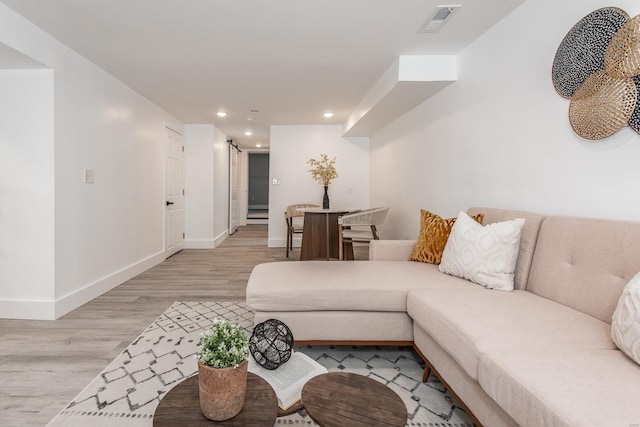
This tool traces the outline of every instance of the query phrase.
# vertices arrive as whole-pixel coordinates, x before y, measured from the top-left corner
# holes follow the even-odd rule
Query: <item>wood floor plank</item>
[[[298,247],[286,258],[284,248],[267,248],[267,226],[259,224],[242,227],[214,250],[183,250],[154,267],[55,321],[0,320],[0,427],[43,426],[54,416],[154,320],[175,301],[212,301],[245,300],[246,284],[254,265],[266,262],[297,260],[300,253]],[[367,259],[368,247],[355,247],[356,259]]]

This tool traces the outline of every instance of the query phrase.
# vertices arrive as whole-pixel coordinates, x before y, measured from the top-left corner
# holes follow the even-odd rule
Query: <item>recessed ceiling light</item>
[[[227,113],[223,111],[219,111],[218,113],[217,111],[217,115],[220,117],[226,117],[227,115]]]
[[[251,136],[252,134],[252,132],[250,131],[246,131],[243,133],[247,136]]]
[[[258,148],[260,148],[262,145],[259,143],[257,143],[256,146]]]
[[[326,118],[330,118],[334,116],[334,113],[330,112],[326,112],[322,115]]]

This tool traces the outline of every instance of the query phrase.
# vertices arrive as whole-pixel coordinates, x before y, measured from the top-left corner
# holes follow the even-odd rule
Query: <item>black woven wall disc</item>
[[[625,25],[629,19],[629,15],[624,10],[614,7],[607,7],[592,12],[575,24],[564,38],[557,50],[552,67],[552,80],[557,93],[566,98],[570,98],[582,83],[595,72],[604,68],[605,54],[607,48],[617,31]]]

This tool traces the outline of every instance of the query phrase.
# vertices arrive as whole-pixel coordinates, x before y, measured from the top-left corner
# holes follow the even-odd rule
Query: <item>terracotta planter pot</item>
[[[215,421],[220,421],[232,418],[238,414],[242,409],[244,405],[247,385],[247,371],[248,363],[246,359],[236,368],[213,368],[198,362],[199,382],[199,398],[201,411],[206,418]]]

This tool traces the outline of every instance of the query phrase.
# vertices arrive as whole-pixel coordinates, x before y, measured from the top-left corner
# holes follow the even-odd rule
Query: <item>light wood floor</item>
[[[174,301],[205,301],[244,300],[247,280],[254,266],[261,263],[287,260],[284,248],[267,248],[267,225],[250,225],[241,228],[217,248],[210,250],[185,250],[59,319],[55,321],[0,320],[0,427],[44,426],[116,356]],[[355,247],[356,259],[368,259],[367,247]],[[296,260],[299,255],[299,247],[290,256],[289,260]]]

